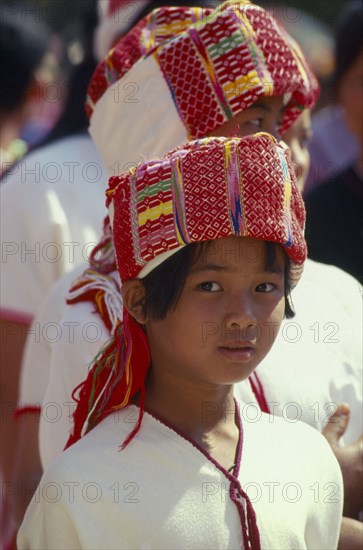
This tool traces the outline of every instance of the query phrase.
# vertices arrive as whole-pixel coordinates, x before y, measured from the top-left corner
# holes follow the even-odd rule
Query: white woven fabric
[[[241,521],[232,495],[238,494],[238,484],[230,479],[204,454],[178,433],[146,412],[143,418],[141,429],[127,448],[120,452],[119,445],[134,426],[138,416],[138,407],[130,406],[109,416],[76,444],[58,457],[46,472],[27,512],[18,536],[18,550],[45,548],[52,549],[104,548],[135,549],[243,549]],[[242,458],[237,479],[252,500],[263,549],[332,549],[337,547],[342,509],[342,482],[339,467],[326,441],[319,433],[302,423],[292,424],[262,413],[257,421],[247,421],[245,407],[241,404],[243,435]]]
[[[186,130],[179,116],[167,85],[157,63],[151,56],[136,63],[125,77],[121,78],[106,91],[99,101],[90,121],[90,134],[105,164],[111,175],[116,175],[126,171],[131,167],[143,161],[163,155],[179,145],[188,141]],[[147,158],[143,155],[147,152]]]

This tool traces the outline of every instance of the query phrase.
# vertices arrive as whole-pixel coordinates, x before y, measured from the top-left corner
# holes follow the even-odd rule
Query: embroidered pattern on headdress
[[[288,94],[290,99],[282,117],[280,132],[286,131],[304,108],[310,108],[315,104],[319,90],[318,82],[306,62],[299,47],[268,12],[246,0],[229,0],[214,10],[203,8],[160,8],[155,10],[136,25],[115,47],[98,67],[90,84],[87,102],[87,111],[90,116],[97,102],[112,84],[123,77],[140,58],[154,56],[168,86],[177,111],[187,131],[189,140],[204,136],[255,102],[261,96],[283,96]]]
[[[291,283],[295,284],[301,273],[300,267],[305,260],[306,246],[303,236],[305,213],[303,202],[296,186],[296,179],[288,158],[289,152],[267,133],[241,138],[210,138],[184,145],[162,158],[142,165],[133,173],[111,178],[108,194],[108,204],[112,202],[114,210],[113,232],[118,266],[122,280],[137,277],[144,265],[163,253],[193,242],[213,240],[234,235],[251,237],[279,243],[283,245],[292,262]]]

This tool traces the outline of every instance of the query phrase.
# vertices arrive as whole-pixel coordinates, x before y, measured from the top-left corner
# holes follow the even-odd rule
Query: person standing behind
[[[43,88],[44,82],[39,73],[49,48],[50,30],[30,15],[27,25],[20,16],[22,3],[12,5],[6,4],[1,5],[0,30],[0,72],[1,76],[0,95],[0,188],[4,186],[4,181],[9,171],[28,151],[28,143],[21,138],[22,129],[33,113],[39,92]],[[1,425],[0,478],[1,488],[7,487],[11,483],[10,474],[12,463],[6,449],[14,449],[17,429],[10,418],[3,422],[3,418],[7,416],[9,406],[16,398],[16,392],[11,375],[5,374],[5,361],[3,354],[6,337],[11,338],[4,329],[5,327],[0,319],[1,342],[0,379]],[[6,495],[3,492],[0,507],[0,546],[6,548],[8,541],[13,537],[13,529],[11,505]],[[19,343],[26,330],[25,325],[21,324],[19,332],[10,352],[17,366],[20,360]],[[4,250],[2,242],[2,255]]]
[[[363,21],[363,4],[359,1],[348,5],[342,15],[337,28],[335,84],[339,101],[343,108],[347,125],[360,141],[360,155],[356,163],[330,180],[320,185],[307,194],[305,202],[307,210],[307,224],[306,235],[310,257],[321,262],[338,266],[363,282],[363,37],[362,33]]]

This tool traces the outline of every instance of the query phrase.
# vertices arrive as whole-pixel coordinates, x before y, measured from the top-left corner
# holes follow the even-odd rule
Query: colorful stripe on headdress
[[[242,185],[243,185],[238,160],[238,152],[235,142],[231,141],[230,143],[226,143],[225,166],[225,170],[228,194],[229,195],[228,199],[230,206],[230,210],[231,222],[236,235],[241,236],[245,235],[245,230],[243,216],[243,209],[240,190]]]

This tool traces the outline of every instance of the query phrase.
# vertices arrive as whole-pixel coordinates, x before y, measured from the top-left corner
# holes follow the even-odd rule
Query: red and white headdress
[[[114,163],[118,162],[121,169],[128,163],[139,163],[143,155],[153,156],[163,154],[169,149],[189,140],[203,137],[254,103],[260,96],[285,96],[287,104],[280,128],[282,133],[290,126],[304,108],[313,106],[317,98],[319,86],[299,47],[268,12],[246,0],[229,0],[214,10],[199,8],[158,8],[137,24],[115,47],[97,70],[90,84],[87,105],[90,116],[90,132],[107,167],[114,170]]]
[[[305,217],[303,201],[296,185],[296,180],[287,149],[268,134],[262,133],[244,138],[205,138],[182,146],[163,157],[140,165],[127,173],[110,179],[110,186],[107,192],[118,270],[122,281],[138,277],[144,277],[174,253],[191,243],[215,240],[232,236],[250,237],[282,244],[291,261],[290,282],[294,286],[300,277],[306,256],[306,244],[303,236]],[[124,323],[119,323],[109,344],[94,361],[86,380],[79,388],[78,404],[74,416],[74,432],[67,445],[72,444],[110,413],[126,406],[137,393],[141,391],[140,418],[138,424],[124,443],[125,446],[139,428],[142,416],[146,376],[151,362],[145,333],[124,308]]]
[[[246,138],[207,138],[185,144],[159,159],[144,163],[126,174],[110,178],[110,186],[107,195],[118,269],[122,281],[146,276],[169,256],[191,243],[214,240],[231,236],[241,236],[281,243],[291,260],[290,284],[295,286],[301,274],[301,269],[306,257],[306,246],[303,234],[305,217],[303,201],[296,187],[296,179],[289,160],[289,151],[275,140],[270,134],[260,133]]]

